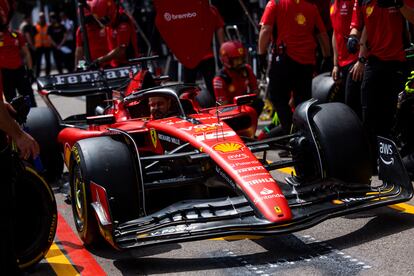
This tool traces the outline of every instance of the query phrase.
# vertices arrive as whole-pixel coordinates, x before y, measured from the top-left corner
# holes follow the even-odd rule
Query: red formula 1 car
[[[251,97],[246,95],[236,99],[234,104],[206,109],[199,108],[193,100],[197,87],[179,84],[154,87],[121,93],[106,108],[98,109],[103,114],[93,116],[77,115],[66,119],[58,118],[60,129],[56,144],[63,150],[64,160],[70,175],[73,214],[79,236],[87,244],[93,244],[102,237],[115,248],[124,249],[170,242],[178,242],[224,236],[245,234],[254,235],[272,235],[288,233],[310,227],[326,219],[375,207],[406,201],[412,197],[413,188],[392,141],[379,137],[380,159],[379,177],[384,181],[380,187],[371,185],[372,168],[368,144],[357,116],[341,103],[319,104],[313,99],[297,107],[294,116],[294,131],[291,135],[259,141],[253,139],[257,124],[257,116],[249,104]],[[77,75],[64,75],[40,79],[39,84],[46,101],[53,94],[62,96],[89,95],[100,91],[98,82],[88,72]],[[148,102],[151,97],[166,97],[171,104],[169,117],[153,120],[150,116]],[[296,175],[287,177],[284,181],[276,181],[270,171],[289,166],[295,167]],[[291,152],[292,159],[273,159],[271,152],[282,148]],[[80,86],[80,79],[89,80]],[[115,82],[106,85],[111,88]]]

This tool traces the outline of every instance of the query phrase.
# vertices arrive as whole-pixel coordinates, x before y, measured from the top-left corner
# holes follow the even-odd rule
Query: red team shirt
[[[17,69],[23,65],[20,49],[25,46],[26,42],[23,36],[19,33],[15,32],[6,31],[0,33],[0,68],[11,69]]]
[[[304,0],[279,0],[277,5],[274,0],[270,0],[266,7],[260,22],[261,25],[268,25],[272,26],[276,24],[277,32],[278,36],[276,41],[277,45],[284,43],[286,46],[286,54],[295,61],[302,64],[316,64],[315,48],[317,47],[314,35],[315,27],[319,30],[320,33],[327,32],[318,11],[317,7],[313,4],[309,3]]]
[[[109,51],[108,50],[107,41],[106,28],[101,28],[97,25],[93,24],[87,24],[86,27],[88,38],[90,53],[92,61],[102,56],[106,55]],[[76,34],[76,47],[83,47],[83,37],[80,28],[78,28]]]
[[[330,9],[330,16],[333,28],[335,33],[336,45],[338,56],[338,66],[342,67],[346,66],[356,61],[358,57],[358,54],[350,54],[347,49],[346,45],[347,41],[347,38],[349,35],[355,1],[353,0],[336,0],[331,3]]]
[[[405,24],[405,19],[397,8],[380,8],[376,6],[377,0],[373,0],[368,3],[363,3],[360,8],[357,4],[353,15],[351,26],[361,31],[364,25],[366,26],[367,36],[368,56],[374,56],[381,60],[386,61],[394,60],[405,61],[405,56],[403,42],[403,24]],[[414,9],[414,0],[405,0],[404,3]]]
[[[233,70],[229,70],[224,67],[224,71],[227,76],[224,79],[221,75],[216,76],[213,80],[214,91],[216,100],[220,102],[231,103],[234,97],[251,93],[256,93],[258,87],[257,80],[250,65],[246,64],[244,72],[240,73]]]

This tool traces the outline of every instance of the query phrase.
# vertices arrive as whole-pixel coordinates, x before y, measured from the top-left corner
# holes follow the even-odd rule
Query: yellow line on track
[[[399,203],[401,204],[389,205],[388,207],[405,213],[414,214],[414,206],[411,205],[406,203]]]
[[[53,243],[51,247],[46,256],[46,259],[49,264],[53,269],[56,274],[56,275],[63,276],[69,276],[80,275],[80,274],[73,266],[69,260],[63,253],[56,244],[57,243]]]

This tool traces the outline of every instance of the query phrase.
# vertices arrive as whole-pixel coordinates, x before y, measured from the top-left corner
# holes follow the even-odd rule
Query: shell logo
[[[330,8],[330,14],[332,15],[333,14],[335,10],[335,6],[333,4]]]
[[[299,25],[305,25],[306,23],[306,17],[301,13],[299,13],[296,17],[295,19]]]
[[[244,49],[242,48],[238,48],[238,51],[240,55],[244,55]]]
[[[372,13],[374,9],[374,6],[369,6],[366,8],[366,13],[368,18]]]
[[[213,148],[214,150],[219,151],[223,153],[233,152],[241,150],[244,146],[243,144],[239,143],[222,143],[215,145]]]

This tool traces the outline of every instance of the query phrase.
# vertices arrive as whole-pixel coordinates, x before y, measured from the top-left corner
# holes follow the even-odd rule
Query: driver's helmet
[[[88,16],[90,14],[94,16],[101,24],[106,25],[107,25],[115,20],[117,12],[117,5],[115,1],[113,0],[88,0],[88,2],[87,3],[90,9],[90,12],[86,12],[84,16]]]
[[[220,59],[224,66],[231,69],[237,69],[243,66],[246,62],[246,50],[242,43],[239,41],[233,40],[235,41],[228,41],[223,43],[220,48]]]

